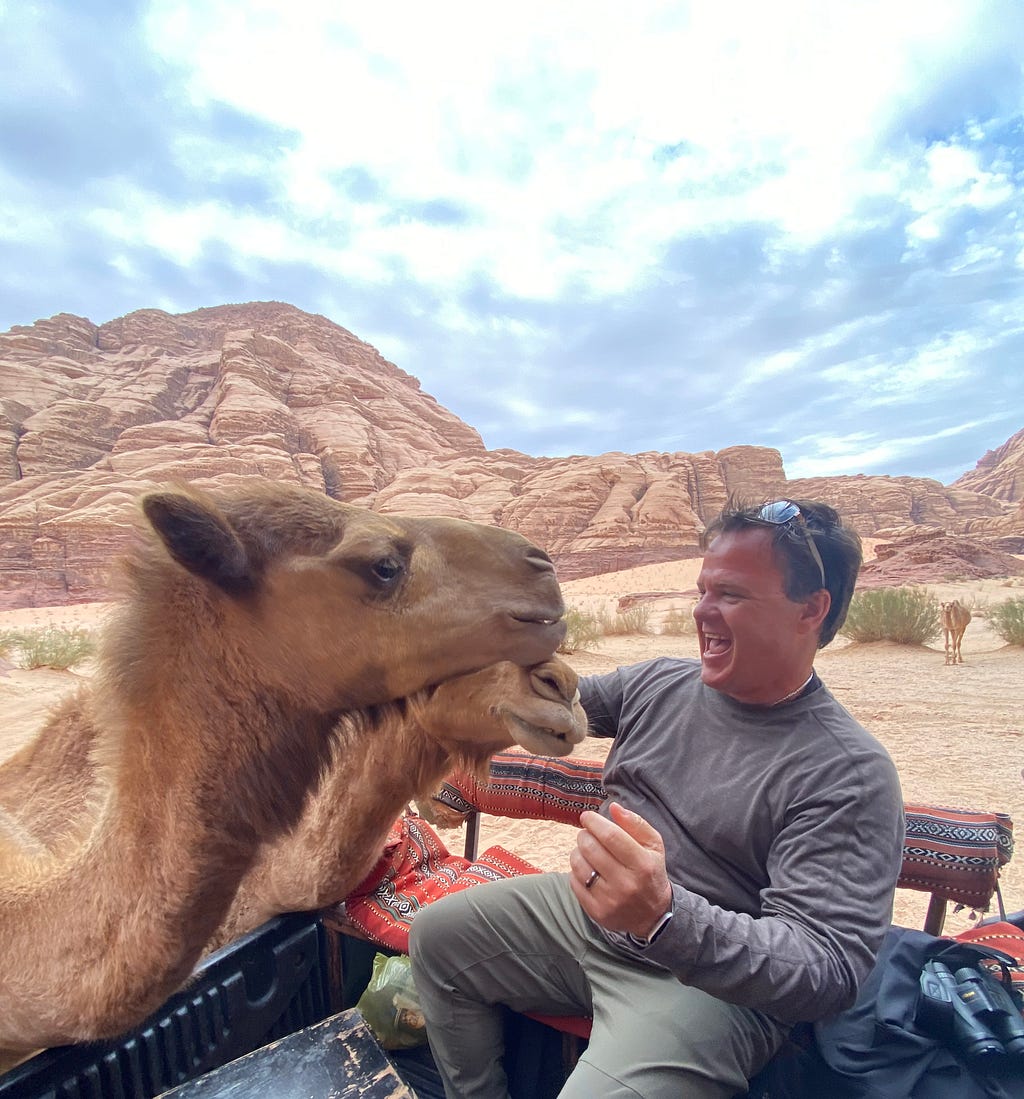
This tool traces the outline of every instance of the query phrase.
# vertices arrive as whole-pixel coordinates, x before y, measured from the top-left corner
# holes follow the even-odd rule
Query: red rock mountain
[[[613,453],[590,457],[536,458],[511,450],[488,451],[477,433],[421,390],[418,382],[342,327],[282,303],[256,303],[208,308],[177,316],[145,309],[100,326],[66,313],[0,334],[0,607],[45,605],[105,598],[108,593],[108,567],[128,537],[128,512],[140,490],[178,478],[208,484],[257,475],[297,482],[383,511],[455,515],[518,529],[552,553],[564,578],[697,554],[698,533],[730,496],[812,495],[836,502],[865,535],[927,527],[988,537],[1024,534],[1024,431],[981,460],[978,469],[948,488],[927,479],[860,476],[787,482],[778,450],[737,445],[715,453]]]
[[[1018,503],[1024,501],[1024,428],[998,448],[985,454],[979,461],[975,469],[964,474],[954,483],[953,487],[985,494],[1005,501]]]

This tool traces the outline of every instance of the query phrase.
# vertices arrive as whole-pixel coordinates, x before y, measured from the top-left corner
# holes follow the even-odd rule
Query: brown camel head
[[[307,711],[322,712],[371,704],[411,693],[431,683],[505,659],[528,665],[549,657],[564,635],[563,604],[550,558],[515,532],[454,519],[383,516],[296,486],[258,482],[209,494],[187,487],[145,495],[141,506],[149,527],[128,569],[132,582],[128,622],[117,632],[115,665],[139,672],[139,689],[152,690],[151,671],[162,661],[192,681],[198,674],[227,689],[224,679],[241,682],[265,695],[290,698]]]
[[[504,661],[473,673],[453,678],[422,694],[414,710],[419,725],[467,763],[473,758],[484,763],[496,752],[517,744],[535,755],[565,756],[587,736],[587,718],[580,702],[577,674],[567,663],[556,657],[527,669]]]

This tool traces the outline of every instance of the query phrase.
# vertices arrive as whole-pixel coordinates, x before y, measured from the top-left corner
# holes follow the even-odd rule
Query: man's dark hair
[[[730,500],[719,516],[709,524],[702,537],[702,544],[705,549],[716,536],[754,526],[770,530],[777,559],[782,569],[784,593],[791,601],[802,602],[824,585],[831,595],[831,606],[821,628],[818,647],[822,648],[830,642],[845,620],[863,558],[860,538],[854,530],[844,525],[836,510],[821,502],[790,499],[799,510],[799,515],[783,523],[769,523],[758,517],[765,503],[749,505]],[[808,545],[811,538],[821,560],[821,570]]]

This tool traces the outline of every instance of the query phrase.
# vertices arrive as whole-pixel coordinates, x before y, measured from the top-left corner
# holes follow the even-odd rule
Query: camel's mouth
[[[537,755],[564,756],[570,754],[574,746],[582,740],[585,734],[585,729],[581,729],[567,717],[567,724],[571,727],[567,730],[557,729],[547,725],[538,725],[508,711],[505,715],[515,742],[530,752]]]
[[[554,613],[536,613],[513,611],[508,613],[511,621],[519,626],[538,634],[541,640],[551,645],[552,651],[564,637],[568,628],[560,610]]]
[[[510,612],[510,617],[514,620],[526,624],[535,624],[543,626],[552,626],[562,621],[562,615],[558,614],[551,617]]]
[[[503,629],[501,634],[512,646],[501,653],[501,658],[510,660],[525,667],[547,659],[554,653],[566,635],[567,625],[561,615],[561,609],[549,606],[539,611],[509,610],[505,612],[502,622]]]

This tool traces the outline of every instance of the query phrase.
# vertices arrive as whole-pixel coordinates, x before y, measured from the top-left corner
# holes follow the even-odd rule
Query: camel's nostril
[[[534,690],[541,696],[553,701],[566,701],[566,695],[557,677],[549,673],[534,672],[531,677]]]
[[[528,562],[541,571],[546,572],[554,572],[554,565],[547,553],[536,547],[531,547],[527,551],[526,555]]]

